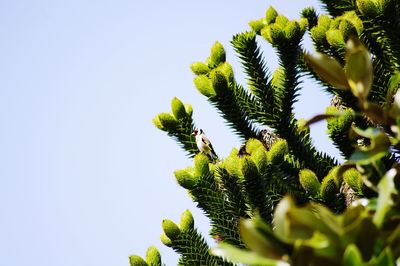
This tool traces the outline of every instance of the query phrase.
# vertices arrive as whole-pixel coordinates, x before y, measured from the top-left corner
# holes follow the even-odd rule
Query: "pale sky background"
[[[195,122],[205,130],[220,157],[227,156],[233,147],[239,147],[240,143],[206,100],[193,86],[189,64],[208,57],[211,45],[218,39],[225,47],[236,74],[242,81],[243,75],[229,43],[232,35],[248,29],[247,22],[262,17],[270,5],[291,18],[298,18],[302,7],[316,5],[314,1],[224,1],[207,0],[197,1],[73,0],[63,1],[1,0],[0,5],[0,231],[0,265],[15,266],[25,265],[40,266],[127,266],[129,254],[144,255],[148,246],[155,245],[161,250],[163,259],[169,265],[176,265],[177,256],[159,242],[162,219],[167,218],[177,221],[184,210],[189,209],[194,213],[196,225],[205,235],[208,230],[207,220],[191,201],[186,192],[176,184],[173,171],[192,164],[175,142],[153,126],[151,120],[157,113],[170,110],[170,101],[175,96],[193,105]],[[307,82],[297,105],[298,117],[309,118],[324,111],[329,102],[324,91]],[[311,127],[316,146],[337,155],[324,134],[325,128],[323,123]],[[265,41],[266,60],[272,68],[276,66],[276,57]]]

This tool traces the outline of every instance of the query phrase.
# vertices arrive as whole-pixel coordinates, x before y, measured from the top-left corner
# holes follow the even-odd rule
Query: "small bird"
[[[195,136],[197,146],[199,150],[207,155],[212,159],[217,158],[217,156],[210,141],[205,135],[202,129],[195,129],[192,134]]]

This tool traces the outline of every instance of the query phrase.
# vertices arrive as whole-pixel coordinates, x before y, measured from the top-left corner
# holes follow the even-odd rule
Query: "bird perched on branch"
[[[211,159],[218,158],[209,139],[206,137],[202,129],[196,129],[193,131],[193,135],[195,136],[196,143],[199,150],[210,157]]]

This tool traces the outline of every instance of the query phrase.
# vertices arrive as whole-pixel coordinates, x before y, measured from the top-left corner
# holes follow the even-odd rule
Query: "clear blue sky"
[[[151,119],[159,112],[170,110],[170,100],[175,96],[193,105],[196,122],[206,131],[218,154],[226,156],[232,148],[240,145],[237,138],[231,133],[217,113],[194,88],[189,66],[192,61],[205,60],[213,43],[218,40],[227,48],[228,60],[232,61],[237,77],[244,78],[229,43],[233,34],[248,29],[248,20],[262,17],[271,4],[291,18],[297,18],[302,6],[316,5],[314,1],[163,1],[93,0],[45,1],[16,0],[0,2],[0,210],[0,265],[15,266],[25,265],[42,266],[119,266],[128,265],[128,256],[133,253],[144,255],[148,246],[155,245],[162,251],[163,259],[170,265],[176,265],[177,257],[160,243],[161,219],[168,218],[177,221],[185,209],[193,210],[198,228],[207,234],[207,220],[190,200],[185,191],[176,184],[172,171],[192,164],[176,144],[151,124]],[[306,82],[303,94],[296,106],[300,117],[308,118],[323,111],[329,102],[325,94],[314,85]],[[325,129],[322,123],[311,128],[316,146],[336,154],[324,136]],[[276,66],[276,58],[269,46],[265,44],[268,61],[272,67]]]

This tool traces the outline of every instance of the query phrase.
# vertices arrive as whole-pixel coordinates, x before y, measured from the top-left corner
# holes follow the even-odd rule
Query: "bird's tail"
[[[211,150],[209,153],[210,158],[213,160],[217,160],[218,158],[218,157],[214,150]]]

